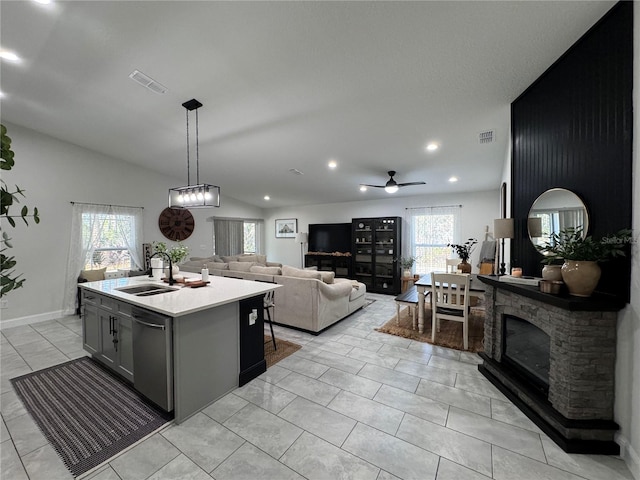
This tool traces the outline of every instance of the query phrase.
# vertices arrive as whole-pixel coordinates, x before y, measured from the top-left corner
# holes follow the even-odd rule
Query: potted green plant
[[[416,260],[416,256],[411,256],[407,257],[401,257],[398,261],[403,270],[403,276],[411,276],[412,274],[412,268]]]
[[[469,238],[467,241],[462,244],[448,244],[456,253],[461,260],[461,262],[458,266],[458,270],[464,273],[471,273],[471,266],[468,262],[471,254],[474,250],[474,247],[477,243],[477,239],[473,238]]]
[[[189,251],[188,247],[179,242],[176,245],[169,248],[165,242],[153,242],[153,248],[154,252],[159,252],[168,254],[171,259],[174,268],[173,273],[174,275],[178,273],[179,269],[178,265],[186,259],[188,255]]]
[[[559,233],[552,233],[548,242],[541,246],[536,246],[537,250],[545,256],[542,262],[551,265],[560,261],[564,262],[561,268],[562,278],[568,288],[571,295],[585,297],[589,297],[597,286],[601,273],[601,269],[598,263],[620,256],[625,256],[625,245],[631,242],[631,230],[625,229],[618,232],[612,236],[607,236],[597,240],[590,236],[585,236],[582,227],[562,229]]]
[[[4,179],[0,179],[0,219],[5,220],[13,228],[17,227],[15,219],[21,219],[28,226],[28,218],[32,218],[36,225],[40,222],[39,212],[36,206],[31,210],[25,204],[20,208],[19,204],[21,197],[25,197],[25,191],[15,184],[15,190],[9,187]],[[0,298],[6,295],[11,291],[22,287],[27,279],[21,278],[22,274],[15,271],[17,261],[15,257],[7,254],[9,249],[13,248],[12,240],[3,224],[0,228],[2,234],[0,240]],[[11,147],[12,139],[8,136],[6,127],[0,123],[1,150],[0,169],[4,171],[12,170],[15,165],[15,155]],[[14,211],[19,209],[19,213]]]

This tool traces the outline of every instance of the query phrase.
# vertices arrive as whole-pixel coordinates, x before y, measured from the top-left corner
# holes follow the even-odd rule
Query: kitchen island
[[[279,287],[273,284],[213,276],[205,287],[193,288],[179,284],[172,285],[146,277],[120,278],[81,284],[82,293],[83,347],[97,360],[133,384],[134,388],[165,410],[174,412],[175,423],[180,423],[238,386],[265,372],[263,332],[263,294]],[[187,279],[200,276],[186,274]],[[173,290],[156,293],[164,288]]]

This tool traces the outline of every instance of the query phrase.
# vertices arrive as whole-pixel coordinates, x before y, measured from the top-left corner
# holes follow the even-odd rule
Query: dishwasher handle
[[[142,318],[133,313],[132,317],[135,322],[148,327],[155,328],[162,330],[163,330],[167,329],[165,325],[149,323],[141,320],[139,319]]]

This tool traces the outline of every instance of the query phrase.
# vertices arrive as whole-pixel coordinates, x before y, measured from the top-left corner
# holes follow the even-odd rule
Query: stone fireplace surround
[[[478,369],[565,451],[575,453],[619,454],[619,446],[612,440],[619,427],[613,420],[617,311],[624,307],[624,302],[608,296],[596,295],[590,299],[543,294],[537,288],[500,282],[496,276],[478,276],[480,280],[487,284],[484,341],[484,353],[480,354],[485,363]],[[550,363],[548,396],[546,396],[517,371],[502,363],[503,341],[503,315],[512,315],[531,323],[550,336]]]

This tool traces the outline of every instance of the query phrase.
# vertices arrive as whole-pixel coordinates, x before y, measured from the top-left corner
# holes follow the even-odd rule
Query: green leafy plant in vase
[[[152,246],[154,253],[159,252],[168,254],[171,259],[173,266],[173,273],[174,275],[178,273],[179,269],[178,265],[186,259],[188,255],[189,251],[188,247],[179,242],[175,245],[169,248],[165,242],[153,242]]]
[[[591,296],[597,285],[601,275],[601,269],[598,263],[617,257],[625,256],[625,248],[632,240],[632,232],[628,229],[621,230],[615,234],[597,240],[590,236],[585,235],[581,227],[564,229],[557,233],[552,233],[548,242],[535,248],[544,256],[541,262],[550,265],[556,265],[563,261],[561,269],[562,279],[567,286],[571,295],[585,297]]]
[[[416,261],[416,257],[414,256],[411,256],[407,257],[401,257],[398,259],[398,263],[399,263],[403,270],[403,276],[411,276],[412,272],[413,265],[414,265]]]

